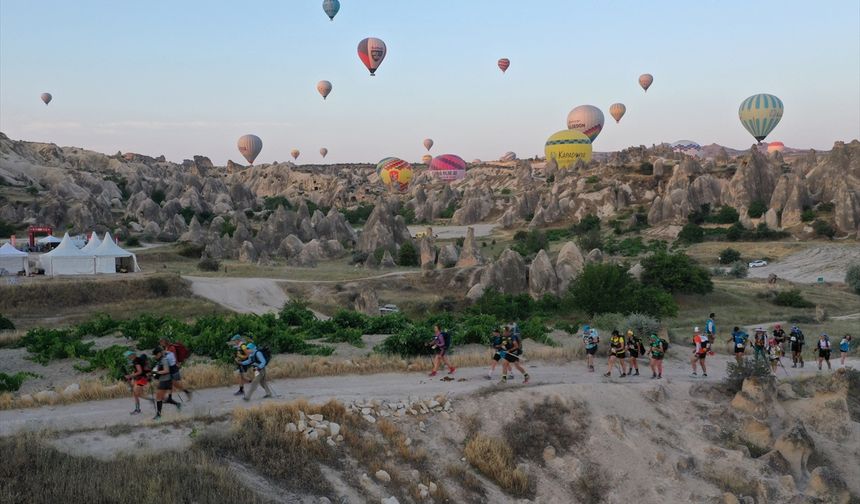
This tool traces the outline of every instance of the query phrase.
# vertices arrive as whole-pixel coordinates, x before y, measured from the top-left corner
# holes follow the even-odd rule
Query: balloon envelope
[[[767,147],[767,151],[768,153],[777,152],[783,152],[785,148],[784,144],[785,143],[781,142],[776,141],[778,142],[770,142]]]
[[[316,86],[317,90],[324,99],[329,95],[332,90],[332,85],[329,81],[325,80],[320,80]]]
[[[773,130],[780,121],[784,111],[784,107],[782,101],[774,95],[766,94],[756,94],[744,100],[739,107],[739,118],[742,124],[749,133],[759,142],[765,139],[769,133]]]
[[[297,149],[292,149],[291,151],[291,155],[295,161],[299,156],[301,152]]]
[[[559,168],[566,168],[571,166],[580,160],[587,162],[591,161],[592,153],[592,147],[591,142],[585,134],[575,130],[561,130],[550,136],[545,143],[545,155],[547,161],[554,160]]]
[[[324,147],[320,149],[320,155],[324,158],[325,158],[328,152],[328,149]]]
[[[51,94],[46,92],[41,94],[41,99],[46,105],[49,104],[52,99],[52,95]]]
[[[615,103],[610,106],[610,115],[616,120],[616,123],[620,122],[621,118],[622,118],[626,111],[626,106],[621,103]]]
[[[392,157],[388,157],[380,161],[377,165],[377,172],[382,183],[387,187],[392,190],[403,192],[407,189],[413,174],[412,166],[407,162],[401,159]]]
[[[503,73],[509,68],[510,64],[510,60],[507,58],[500,58],[497,63],[499,68],[500,68]]]
[[[581,105],[571,110],[567,117],[567,125],[568,129],[575,130],[583,133],[593,142],[600,133],[604,124],[604,116],[601,110],[591,105]]]
[[[429,151],[432,147],[434,145],[434,141],[432,139],[428,138],[427,138],[423,140],[423,144],[425,148]]]
[[[381,39],[370,37],[362,40],[358,46],[358,56],[370,72],[370,75],[375,75],[375,72],[381,64],[387,52],[386,44]]]
[[[451,154],[444,154],[433,158],[430,167],[431,172],[439,179],[448,182],[465,178],[466,168],[466,162],[458,156]]]
[[[426,154],[422,156],[421,160],[423,164],[429,165],[432,161],[433,157],[429,154]]]
[[[647,73],[640,75],[638,80],[640,85],[646,92],[653,82],[654,79],[652,75]]]
[[[507,162],[516,160],[517,157],[515,153],[511,151],[508,151],[500,157],[500,161]]]
[[[248,162],[249,164],[253,164],[254,160],[258,156],[262,149],[262,140],[257,136],[250,133],[239,138],[237,146],[238,146],[239,151]]]
[[[322,5],[325,13],[328,17],[332,20],[338,12],[340,8],[340,4],[339,0],[324,0]]]

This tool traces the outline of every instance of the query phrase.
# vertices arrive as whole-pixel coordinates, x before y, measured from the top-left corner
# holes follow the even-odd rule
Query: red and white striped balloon
[[[504,74],[509,67],[510,65],[510,60],[507,58],[502,58],[498,60],[498,66]]]

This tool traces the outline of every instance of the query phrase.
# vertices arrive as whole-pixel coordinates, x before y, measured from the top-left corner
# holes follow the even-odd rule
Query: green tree
[[[849,266],[846,273],[845,279],[845,283],[859,295],[860,295],[860,263],[856,263]]]
[[[672,296],[658,287],[643,285],[628,273],[624,267],[612,264],[588,264],[581,275],[572,283],[569,289],[572,305],[592,315],[603,313],[621,313],[626,314],[635,312],[646,313],[660,318],[675,315],[677,311],[677,305]]]
[[[641,264],[643,268],[642,281],[645,285],[649,285],[659,287],[671,293],[690,293],[705,294],[713,291],[713,285],[707,270],[697,264],[688,256],[680,252],[673,254],[658,252],[644,259]]]
[[[748,216],[752,218],[759,218],[766,213],[767,209],[767,205],[764,201],[760,200],[754,200],[750,205],[747,212]]]
[[[704,232],[701,227],[693,223],[687,223],[682,229],[678,236],[678,240],[684,243],[701,243],[704,239]]]
[[[160,204],[164,202],[166,197],[164,190],[160,189],[154,189],[151,194],[150,197],[155,203],[160,205]]]
[[[734,249],[730,248],[726,248],[720,252],[719,260],[720,264],[726,264],[724,265],[735,263],[741,259],[741,253]]]
[[[734,208],[730,206],[726,205],[721,207],[716,214],[709,221],[720,224],[732,224],[739,221],[739,212]]]
[[[401,266],[419,266],[419,255],[415,247],[411,241],[407,241],[401,245],[398,258],[398,264]]]

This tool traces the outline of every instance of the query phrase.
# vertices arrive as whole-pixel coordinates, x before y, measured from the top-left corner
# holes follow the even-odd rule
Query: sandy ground
[[[191,282],[192,292],[196,295],[210,300],[237,312],[246,313],[262,314],[279,311],[288,300],[286,295],[276,280],[263,278],[232,278],[200,277],[184,276],[183,278]]]
[[[384,400],[404,400],[410,397],[430,397],[442,394],[455,398],[473,393],[484,387],[505,386],[486,379],[487,368],[463,368],[457,370],[452,381],[444,381],[441,377],[429,378],[423,373],[390,373],[360,376],[352,375],[319,377],[273,381],[271,385],[277,397],[273,401],[290,401],[303,398],[315,403],[322,403],[332,399],[345,401],[377,399]],[[144,414],[133,418],[128,414],[133,405],[130,398],[96,401],[18,410],[0,411],[0,435],[11,435],[21,430],[72,430],[106,428],[118,425],[149,425],[154,411],[147,401],[143,403]],[[642,375],[637,377],[619,378],[617,369],[611,379],[601,376],[606,369],[606,359],[597,359],[595,373],[589,373],[582,359],[565,365],[548,365],[537,362],[524,362],[534,385],[561,384],[585,384],[600,387],[610,384],[624,384],[644,390],[658,382],[651,379],[646,365],[641,366]],[[238,407],[246,407],[264,402],[262,389],[249,403],[232,395],[233,388],[224,387],[201,390],[194,394],[194,398],[179,412],[172,407],[165,407],[165,420],[186,418],[221,416]],[[689,363],[678,356],[687,357],[687,350],[669,349],[676,357],[666,361],[663,382],[668,385],[722,380],[726,373],[726,364],[732,357],[718,355],[709,358],[709,377],[691,377]],[[804,370],[788,368],[779,372],[778,378],[817,373],[817,368],[810,362]],[[851,367],[860,367],[860,359],[852,358],[848,362]],[[514,382],[521,383],[522,378],[518,375]]]
[[[831,245],[811,248],[788,256],[779,261],[773,262],[764,267],[753,268],[749,270],[749,278],[767,278],[771,273],[775,273],[781,279],[803,283],[816,283],[819,277],[823,278],[825,282],[844,282],[847,269],[851,263],[860,263],[860,247],[853,245]]]
[[[409,232],[414,236],[419,233],[425,232],[428,227],[432,227],[433,233],[438,239],[454,239],[466,236],[469,227],[474,228],[475,237],[489,236],[498,225],[496,224],[474,224],[469,226],[438,226],[418,225],[408,226]]]

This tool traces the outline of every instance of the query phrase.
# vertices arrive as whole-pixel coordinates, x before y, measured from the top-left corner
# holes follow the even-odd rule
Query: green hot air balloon
[[[784,111],[784,107],[782,102],[778,97],[768,94],[756,94],[744,100],[739,107],[739,119],[744,127],[759,143],[766,138],[769,133],[773,130],[780,121]]]

